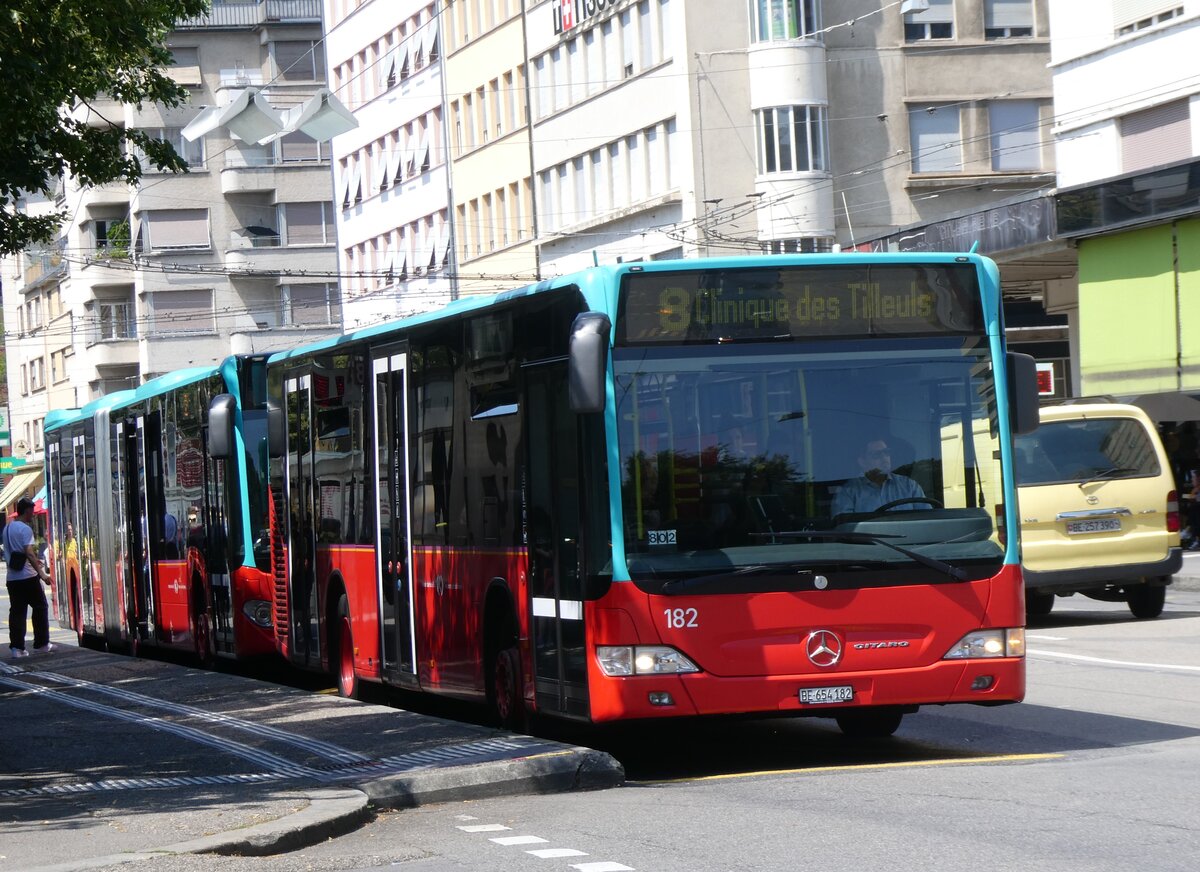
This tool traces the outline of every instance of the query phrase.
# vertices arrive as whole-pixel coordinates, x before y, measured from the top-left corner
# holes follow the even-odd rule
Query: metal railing
[[[230,3],[214,0],[209,11],[201,15],[179,20],[176,25],[177,29],[213,27],[251,27],[266,23],[295,22],[320,22],[322,15],[322,0],[259,0],[255,3]]]

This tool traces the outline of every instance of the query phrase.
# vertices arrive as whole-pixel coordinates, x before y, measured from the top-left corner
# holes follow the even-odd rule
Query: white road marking
[[[1068,637],[1065,637],[1046,635],[1031,634],[1027,633],[1026,636],[1027,639],[1042,641],[1069,641]]]
[[[571,864],[572,868],[579,870],[579,872],[634,872],[633,867],[629,867],[618,863],[606,861],[593,863]]]
[[[510,831],[510,827],[498,824],[482,824],[478,825],[461,825],[456,827],[464,832],[471,833]]]
[[[1190,673],[1200,673],[1200,666],[1190,666],[1178,664],[1165,664],[1148,662],[1130,661],[1093,657],[1062,652],[1037,649],[1030,649],[1027,653],[1031,655],[1107,665],[1121,666],[1170,671],[1180,671]]]
[[[529,850],[525,852],[536,857],[544,859],[555,859],[559,858],[587,856],[586,852],[579,851],[575,849],[565,848],[552,848],[548,849]]]
[[[492,842],[502,846],[510,846],[534,844],[546,844],[549,840],[536,836],[512,836],[508,837],[499,837],[488,839]]]

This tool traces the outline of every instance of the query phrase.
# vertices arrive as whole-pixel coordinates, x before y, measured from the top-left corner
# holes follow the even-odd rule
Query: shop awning
[[[39,466],[31,469],[22,469],[16,472],[0,493],[0,509],[11,515],[15,509],[15,504],[22,496],[31,495],[41,487],[43,482],[43,468]]]

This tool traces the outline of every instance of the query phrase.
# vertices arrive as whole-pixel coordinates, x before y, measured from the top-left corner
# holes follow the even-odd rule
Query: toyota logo
[[[825,630],[818,630],[810,633],[805,642],[806,653],[809,659],[816,667],[832,667],[840,661],[843,651],[843,642],[833,631]]]

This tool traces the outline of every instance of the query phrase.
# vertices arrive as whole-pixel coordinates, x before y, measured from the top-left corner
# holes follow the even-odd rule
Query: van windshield
[[[1019,485],[1037,485],[1109,478],[1146,477],[1161,474],[1158,456],[1142,422],[1127,418],[1089,418],[1075,420],[1043,422],[1035,432],[1016,437],[1016,474]]]

